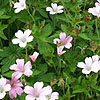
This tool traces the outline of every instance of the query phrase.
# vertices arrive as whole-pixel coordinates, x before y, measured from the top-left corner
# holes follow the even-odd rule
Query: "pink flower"
[[[66,34],[61,32],[59,36],[60,36],[60,39],[56,38],[55,40],[54,38],[54,44],[57,44],[57,42],[59,46],[63,46],[68,49],[71,49],[69,48],[73,46],[72,45],[70,42],[72,41],[72,37],[69,35],[66,39]]]
[[[20,87],[23,87],[23,85],[16,77],[17,74],[13,74],[12,77],[11,83],[8,79],[7,82],[7,83],[11,85],[11,90],[9,91],[9,95],[11,99],[16,98],[18,93],[18,95],[21,95],[23,93],[23,89]]]
[[[17,59],[16,62],[18,64],[14,64],[10,66],[11,71],[12,70],[15,70],[17,72],[12,73],[16,75],[17,79],[21,77],[23,74],[27,76],[28,78],[31,74],[32,76],[32,71],[30,70],[32,67],[31,62],[29,60],[24,66],[24,59]]]
[[[61,47],[57,47],[57,52],[60,57],[63,53],[67,52],[66,51],[62,51],[64,47],[65,46],[59,46]]]
[[[95,3],[96,6],[100,6],[100,0],[96,0],[99,1]]]
[[[7,79],[2,77],[1,79],[0,77],[0,100],[1,100],[5,97],[7,90],[8,92],[11,88],[11,85],[9,84],[7,84]]]
[[[34,52],[33,55],[29,56],[33,62],[35,62],[39,54],[40,53]]]
[[[93,14],[95,16],[100,17],[100,0],[97,0],[99,1],[95,3],[95,7],[91,8],[88,9],[88,12]]]
[[[47,100],[46,96],[50,94],[51,92],[52,91],[50,86],[44,87],[43,89],[43,82],[37,82],[34,84],[34,88],[30,86],[26,86],[24,90],[25,93],[29,95],[26,96],[26,100]]]
[[[57,92],[52,92],[52,89],[49,85],[49,90],[51,90],[51,93],[45,97],[47,97],[47,100],[57,100],[59,95],[59,93]]]

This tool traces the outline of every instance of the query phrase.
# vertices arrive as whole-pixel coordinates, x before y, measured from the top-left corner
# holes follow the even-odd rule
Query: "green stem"
[[[28,8],[28,11],[27,9],[28,13],[34,22],[35,24],[35,19],[34,18],[30,12]]]
[[[100,40],[100,38],[98,28],[97,24],[98,18],[96,20],[96,24],[95,22],[96,26],[96,30],[98,37],[99,42]]]
[[[27,46],[26,48],[26,63],[27,61]]]

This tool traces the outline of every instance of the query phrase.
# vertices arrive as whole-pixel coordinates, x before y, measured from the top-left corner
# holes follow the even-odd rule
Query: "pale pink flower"
[[[16,8],[15,11],[15,13],[19,13],[20,11],[25,9],[26,7],[26,2],[25,4],[26,0],[19,0],[19,2],[17,2],[14,4],[14,8]]]
[[[66,34],[61,32],[59,36],[60,36],[60,39],[57,38],[53,40],[55,45],[56,44],[58,43],[59,46],[63,46],[68,49],[69,49],[73,46],[72,45],[70,42],[72,41],[72,37],[69,35],[66,39]]]
[[[95,16],[100,17],[100,0],[97,0],[99,1],[95,3],[95,7],[91,8],[88,9],[88,12],[93,14]]]
[[[17,71],[12,74],[17,74],[16,77],[19,78],[24,74],[25,75],[28,77],[31,75],[32,75],[32,71],[31,70],[32,66],[30,61],[28,61],[24,66],[24,59],[17,59],[16,62],[18,64],[14,64],[10,66],[11,71],[12,70],[13,70]]]
[[[11,90],[9,91],[9,95],[11,99],[16,98],[18,93],[18,95],[21,95],[23,93],[23,89],[20,87],[23,87],[23,85],[16,77],[17,74],[13,74],[12,76],[11,83],[8,79],[7,82],[7,83],[11,85]]]
[[[46,10],[46,11],[50,11],[48,12],[53,15],[53,14],[62,13],[64,11],[62,10],[64,7],[60,5],[61,6],[57,6],[57,4],[55,3],[51,3],[51,7],[47,7]]]
[[[57,100],[58,99],[59,93],[57,92],[52,92],[52,89],[49,85],[49,89],[51,93],[45,97],[47,97],[47,100]]]
[[[49,95],[51,92],[52,91],[50,86],[44,87],[43,89],[43,82],[37,82],[34,84],[34,88],[30,86],[26,86],[24,90],[25,93],[29,95],[26,96],[26,100],[47,100],[46,95]]]
[[[97,56],[92,56],[92,58],[90,57],[86,57],[85,62],[86,63],[82,62],[79,62],[77,66],[77,67],[82,68],[83,68],[82,73],[85,74],[90,74],[91,70],[92,71],[96,73],[100,70],[100,64],[98,60]]]
[[[35,62],[39,54],[40,53],[34,52],[33,55],[31,55],[29,56],[33,62]]]
[[[30,36],[30,35],[32,31],[28,29],[23,33],[21,30],[18,30],[15,34],[15,36],[18,38],[13,39],[12,42],[14,44],[19,44],[19,46],[23,48],[26,47],[27,43],[27,42],[31,42],[33,40],[33,36]]]
[[[95,3],[95,6],[100,6],[100,0],[96,0],[99,1]]]
[[[66,39],[66,34],[62,32],[61,32],[59,36],[60,36],[60,39],[56,38],[52,41],[54,42],[52,43],[57,44],[57,52],[59,56],[60,56],[66,52],[67,51],[63,51],[63,49],[64,47],[68,49],[69,49],[73,46],[72,45],[70,42],[72,41],[72,37],[69,35]]]
[[[7,84],[7,82],[6,78],[2,78],[4,77],[0,78],[0,99],[3,99],[5,97],[6,93],[7,90],[8,92],[11,88],[11,85],[9,84]]]
[[[67,51],[62,51],[64,47],[65,46],[59,46],[61,47],[57,47],[57,52],[59,56],[60,56],[66,52]]]

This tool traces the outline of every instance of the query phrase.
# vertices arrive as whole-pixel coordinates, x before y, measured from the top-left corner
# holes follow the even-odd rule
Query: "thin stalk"
[[[26,48],[26,63],[27,61],[27,46]]]
[[[34,18],[30,12],[29,9],[27,11],[30,16],[34,22],[35,24],[35,19]]]
[[[99,42],[100,40],[100,38],[98,29],[98,25],[97,24],[98,18],[96,18],[95,22],[96,26],[96,30],[98,37]]]

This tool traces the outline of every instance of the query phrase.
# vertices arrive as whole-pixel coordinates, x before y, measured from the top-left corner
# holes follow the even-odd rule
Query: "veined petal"
[[[77,67],[81,68],[85,68],[85,64],[83,62],[79,62],[77,66]]]
[[[34,99],[36,98],[31,95],[27,95],[26,98],[26,100],[36,100]]]
[[[61,31],[60,36],[61,41],[64,41],[66,39],[66,35],[63,31],[62,33]]]
[[[57,13],[62,13],[64,11],[62,10],[58,10]]]
[[[90,74],[91,70],[89,70],[89,71],[84,68],[82,71],[83,74]]]
[[[24,59],[18,59],[16,60],[17,66],[20,70],[21,68],[22,70],[22,68],[24,65]]]
[[[15,9],[15,13],[19,13],[21,10],[22,9],[19,8]]]
[[[25,70],[33,68],[32,67],[31,62],[29,61],[25,64],[24,68]]]
[[[51,3],[51,5],[54,11],[55,10],[56,12],[57,8],[57,4],[55,3]]]
[[[23,32],[20,30],[18,30],[15,34],[16,37],[20,39],[23,37]]]
[[[52,10],[53,11],[48,12],[52,15],[53,15],[57,13],[58,12],[56,12]]]
[[[33,87],[29,86],[25,86],[24,92],[27,94],[32,95],[33,95],[33,90],[34,92]]]
[[[97,55],[93,55],[95,56],[92,56],[93,61],[98,61],[100,57]]]
[[[11,89],[11,85],[9,84],[7,84],[4,88],[5,91],[9,91]]]
[[[46,11],[52,11],[54,10],[50,7],[48,7],[47,6]]]
[[[24,73],[28,78],[31,74],[32,75],[33,72],[29,69],[27,71],[26,69]]]
[[[59,93],[57,92],[53,92],[51,95],[51,96],[50,100],[54,100],[58,99]]]
[[[33,36],[29,36],[27,39],[27,42],[29,42],[33,41]]]
[[[34,88],[38,91],[40,91],[41,90],[43,86],[43,82],[37,82],[34,84]]]
[[[52,88],[49,86],[45,87],[44,86],[42,93],[42,95],[48,95],[52,93]]]
[[[14,72],[12,75],[16,74],[16,79],[19,79],[22,75],[24,73],[20,72],[16,71],[18,72]]]
[[[18,71],[19,70],[18,65],[14,64],[10,66],[10,69],[13,70]]]
[[[91,67],[91,71],[95,72],[96,73],[100,70],[100,66],[98,62],[99,61],[95,61],[92,65]]]
[[[0,99],[3,99],[5,97],[6,93],[5,91],[2,93],[0,93]]]
[[[20,7],[20,5],[17,1],[14,5],[14,8],[16,8]]]
[[[63,6],[58,6],[58,10],[60,10],[64,8]]]
[[[86,57],[85,61],[86,65],[87,67],[88,65],[88,67],[92,65],[92,58],[90,57]]]
[[[26,47],[27,43],[28,42],[23,42],[25,43],[21,42],[20,41],[19,46],[23,48]]]
[[[16,38],[12,40],[13,45],[14,44],[16,44],[20,43],[20,40]]]
[[[53,40],[54,45],[55,44],[56,44],[60,42],[60,39],[56,38]]]
[[[65,46],[65,48],[69,49],[73,46],[72,45],[71,43],[67,43]]]
[[[28,36],[30,35],[32,31],[28,29],[24,32],[25,37],[26,35],[26,37],[30,37]]]

